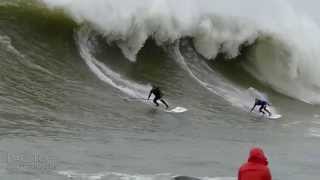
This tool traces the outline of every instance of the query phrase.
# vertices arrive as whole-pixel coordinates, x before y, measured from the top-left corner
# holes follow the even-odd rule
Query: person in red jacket
[[[250,154],[248,160],[248,162],[244,163],[240,168],[238,174],[238,180],[270,180],[272,179],[270,171],[268,167],[268,163],[267,159],[264,154],[263,150],[260,148],[259,148],[256,147],[251,149]]]

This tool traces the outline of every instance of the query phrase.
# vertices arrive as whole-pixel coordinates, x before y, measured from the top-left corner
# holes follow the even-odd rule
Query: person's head
[[[262,149],[258,147],[255,147],[251,149],[250,152],[248,160],[248,162],[252,162],[259,163],[261,164],[268,165],[268,161]]]

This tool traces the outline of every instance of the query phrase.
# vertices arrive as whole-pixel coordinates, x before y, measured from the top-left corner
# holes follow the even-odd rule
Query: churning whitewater
[[[189,0],[184,2],[159,0],[127,1],[98,0],[93,2],[84,0],[73,1],[65,0],[56,1],[50,0],[42,0],[50,9],[61,9],[71,17],[81,26],[87,26],[104,36],[107,43],[115,43],[129,61],[136,61],[136,55],[144,45],[147,39],[154,39],[159,46],[172,45],[183,38],[188,37],[192,39],[190,46],[194,47],[195,51],[208,60],[215,60],[218,54],[222,54],[231,61],[239,56],[242,48],[249,47],[245,53],[246,61],[242,62],[243,68],[261,82],[279,92],[309,103],[320,103],[320,88],[319,72],[320,64],[318,60],[320,50],[319,38],[312,35],[320,32],[317,24],[313,22],[311,18],[301,15],[294,11],[288,3],[276,1],[271,1],[264,7],[264,11],[260,11],[262,5],[258,2],[248,0],[240,3],[248,4],[249,11],[240,11],[237,7],[237,3],[230,1],[211,1],[205,0],[197,1]],[[81,44],[80,49],[82,56],[86,53]],[[226,91],[233,91],[228,87]],[[87,55],[85,59],[92,58]],[[82,39],[87,37],[76,37]],[[216,92],[222,96],[221,92]],[[229,99],[234,97],[226,97]]]
[[[317,180],[319,176],[319,158],[320,117],[319,113],[320,96],[319,63],[320,49],[320,27],[315,16],[307,15],[291,0],[118,0],[0,0],[0,122],[1,126],[0,151],[0,179],[106,179],[121,180],[126,179],[145,180],[234,180],[241,164],[246,161],[251,146],[260,146],[268,157],[272,178],[284,180]],[[267,107],[275,116],[261,116],[257,107],[255,113],[249,113],[255,102],[255,98],[265,100],[272,105]],[[169,109],[162,103],[158,108],[148,96],[154,86],[160,87],[163,100],[168,103]]]

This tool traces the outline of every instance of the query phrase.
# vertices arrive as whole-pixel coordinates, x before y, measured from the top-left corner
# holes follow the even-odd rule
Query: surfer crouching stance
[[[270,116],[272,115],[271,112],[266,109],[267,106],[271,106],[270,105],[267,101],[261,100],[256,98],[255,101],[255,103],[250,112],[252,112],[256,106],[260,106],[259,111],[260,112],[264,114],[265,114],[266,111],[269,115]]]
[[[155,106],[159,106],[158,102],[156,101],[159,100],[167,107],[165,108],[169,108],[168,104],[162,99],[162,95],[163,97],[161,90],[160,92],[160,88],[154,85],[152,85],[152,88],[149,94],[148,99],[149,100],[152,93],[154,96],[155,96],[153,100],[153,103],[157,105]]]

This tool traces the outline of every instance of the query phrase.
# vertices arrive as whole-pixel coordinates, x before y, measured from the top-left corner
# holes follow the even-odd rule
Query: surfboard
[[[183,107],[177,106],[173,108],[165,109],[166,108],[161,105],[161,108],[160,106],[156,108],[158,108],[162,109],[166,112],[173,113],[182,113],[188,111],[188,109]],[[155,106],[154,105],[151,101],[148,101],[148,99],[142,98],[128,97],[124,97],[126,98],[122,98],[123,100],[131,102],[136,102],[134,101],[140,102],[138,101],[144,102],[149,105]]]
[[[266,118],[271,119],[278,119],[282,117],[282,115],[280,114],[272,114],[271,116],[265,115]]]
[[[254,111],[251,113],[255,116],[269,119],[278,119],[282,117],[282,116],[283,115],[279,114],[274,113],[270,116],[266,114],[264,115],[258,112]]]
[[[178,107],[175,107],[171,109],[167,109],[164,111],[171,113],[182,113],[187,111],[187,109],[186,108],[177,106]]]
[[[269,110],[272,114],[270,117],[267,113],[263,115],[262,113],[257,110],[259,109],[255,109],[249,114],[255,115],[253,116],[260,117],[270,119],[278,119],[282,117],[282,115],[277,113],[277,111],[273,108],[269,108]]]

